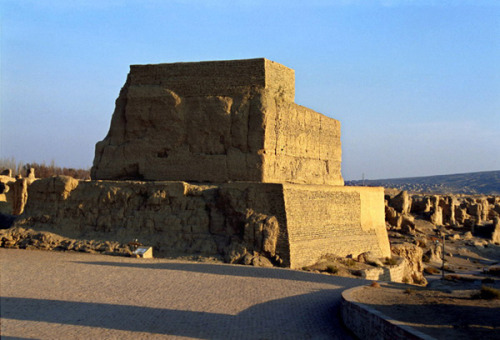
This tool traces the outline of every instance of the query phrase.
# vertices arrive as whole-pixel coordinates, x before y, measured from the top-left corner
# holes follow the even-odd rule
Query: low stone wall
[[[285,265],[289,265],[283,203],[280,185],[260,185],[251,183],[221,186],[193,185],[183,182],[142,182],[78,181],[69,177],[60,176],[37,181],[29,187],[29,199],[24,213],[14,225],[47,231],[75,239],[111,240],[126,243],[136,240],[155,247],[155,254],[162,256],[193,255],[210,256],[218,255],[228,262],[239,262],[245,255],[262,256]]]
[[[363,304],[355,302],[351,295],[356,289],[361,289],[364,287],[355,287],[342,292],[341,316],[344,323],[359,339],[369,339],[406,340],[410,339],[419,340],[434,340],[434,338],[418,331],[408,326],[399,324],[384,314]]]
[[[355,255],[370,251],[381,257],[391,256],[383,216],[367,213],[366,209],[379,209],[383,202],[383,188],[363,188],[242,182],[213,185],[204,185],[182,182],[78,181],[70,177],[60,176],[38,180],[29,186],[28,199],[24,212],[16,222],[15,226],[51,232],[74,239],[89,239],[114,241],[125,243],[135,240],[154,247],[156,256],[198,255],[203,256],[218,256],[230,263],[249,263],[271,264],[297,268],[314,263],[324,254]],[[366,197],[380,195],[378,205]]]

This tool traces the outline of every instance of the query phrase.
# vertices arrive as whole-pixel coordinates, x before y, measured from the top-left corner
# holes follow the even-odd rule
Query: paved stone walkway
[[[22,338],[53,339],[197,338],[202,339],[351,339],[346,330],[339,324],[338,313],[341,290],[366,283],[365,281],[282,269],[188,262],[160,259],[140,259],[76,253],[66,253],[30,250],[0,249],[1,339]]]

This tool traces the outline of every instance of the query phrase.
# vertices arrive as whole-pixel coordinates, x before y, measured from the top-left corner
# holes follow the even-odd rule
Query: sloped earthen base
[[[220,256],[227,262],[235,263],[246,262],[253,257],[266,258],[275,265],[298,268],[314,263],[324,254],[335,254],[339,256],[356,255],[370,251],[382,257],[391,256],[384,220],[383,188],[258,183],[244,182],[206,185],[183,182],[79,181],[69,177],[60,176],[36,181],[29,188],[29,198],[23,214],[15,225],[54,232],[65,237],[129,242],[135,240],[154,247],[155,256],[195,255],[206,256]]]

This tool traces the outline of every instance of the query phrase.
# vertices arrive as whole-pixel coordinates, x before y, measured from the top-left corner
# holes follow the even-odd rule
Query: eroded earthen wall
[[[241,262],[246,254],[265,257],[279,265],[289,266],[286,224],[281,186],[276,184],[241,183],[218,186],[189,184],[185,182],[83,181],[78,181],[70,177],[60,176],[40,180],[29,186],[29,199],[22,217],[16,222],[18,226],[53,232],[62,236],[76,239],[105,240],[127,243],[135,240],[155,248],[155,256],[176,256],[180,255],[219,256],[227,262]]]
[[[382,188],[361,188],[269,183],[230,183],[218,185],[197,185],[184,182],[78,181],[69,177],[61,176],[35,181],[29,188],[29,199],[23,214],[16,225],[55,233],[69,238],[117,241],[125,244],[137,239],[142,243],[154,246],[156,256],[176,256],[181,255],[218,256],[228,262],[241,263],[247,255],[264,257],[276,265],[298,268],[314,263],[324,254],[335,254],[341,256],[371,251],[380,256],[390,256],[389,247],[383,216],[377,213],[367,214],[363,212],[379,208],[373,198],[384,193]]]
[[[337,121],[294,103],[294,72],[284,66],[265,59],[149,65],[133,65],[127,80],[117,100],[109,132],[105,139],[97,144],[92,173],[92,179],[121,180],[125,179],[154,180],[177,180],[220,183],[234,181],[310,183],[317,184],[343,185],[340,169],[340,125]]]
[[[386,233],[383,209],[373,197],[377,196],[382,202],[384,193],[383,188],[354,187],[336,187],[304,185],[291,185],[284,185],[285,206],[287,213],[287,225],[290,247],[290,260],[292,268],[300,268],[314,263],[322,256],[326,254],[333,254],[339,256],[353,255],[354,258],[361,253],[369,251],[380,257],[390,257],[389,241]],[[382,208],[382,213],[377,212]]]

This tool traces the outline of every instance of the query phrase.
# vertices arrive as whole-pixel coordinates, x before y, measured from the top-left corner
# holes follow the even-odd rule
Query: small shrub
[[[366,263],[372,266],[377,267],[381,267],[382,265],[383,264],[379,261],[380,262],[372,261],[367,261]]]
[[[385,265],[389,265],[392,266],[397,264],[397,260],[394,258],[392,258],[386,257],[384,263]]]
[[[346,259],[343,261],[344,263],[347,267],[351,267],[355,266],[356,263],[357,262],[352,259]]]
[[[424,285],[428,282],[424,279],[426,278],[415,276],[417,275],[412,275],[413,282],[418,285]]]
[[[425,267],[424,269],[424,273],[431,275],[435,275],[440,273],[441,272],[437,269],[433,267]]]
[[[416,240],[416,242],[417,246],[422,248],[426,248],[427,245],[425,240]]]
[[[444,279],[448,281],[459,281],[460,279],[461,278],[457,275],[445,275]]]
[[[486,286],[482,286],[480,291],[480,295],[482,299],[485,299],[489,300],[494,299],[500,299],[500,289],[497,289],[492,287]]]
[[[450,267],[447,265],[445,265],[443,269],[444,271],[452,273],[455,273],[455,270],[454,270]]]
[[[378,282],[374,281],[369,285],[372,287],[376,288],[380,288],[380,284]]]
[[[491,275],[498,276],[500,276],[500,267],[493,267],[491,268],[490,268],[485,272]]]
[[[486,286],[483,285],[480,290],[480,291],[471,295],[472,300],[473,299],[484,299],[488,300],[495,299],[500,299],[500,290],[492,287]]]
[[[336,267],[332,265],[328,265],[326,269],[327,272],[333,274],[339,273],[338,272],[338,268],[336,268]]]

